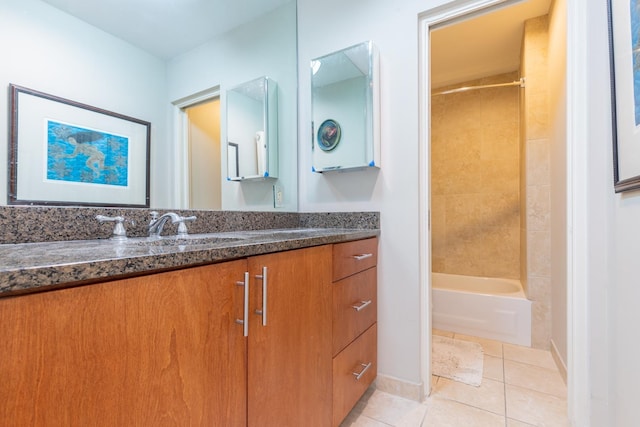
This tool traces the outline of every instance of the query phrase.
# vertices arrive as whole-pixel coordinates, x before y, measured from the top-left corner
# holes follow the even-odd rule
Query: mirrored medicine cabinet
[[[335,171],[349,171],[380,167],[379,96],[379,54],[371,40],[357,45],[311,60],[312,101],[312,171],[320,173]]]
[[[275,81],[267,77],[262,77],[237,86],[227,91],[227,160],[228,180],[233,181],[261,180],[278,177],[278,87]]]

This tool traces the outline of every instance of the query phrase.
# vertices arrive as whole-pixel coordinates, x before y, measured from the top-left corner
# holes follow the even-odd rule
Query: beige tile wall
[[[527,283],[526,291],[529,298],[533,301],[532,310],[532,346],[536,348],[549,349],[551,332],[551,280],[550,187],[550,151],[549,96],[547,80],[548,72],[548,16],[544,15],[525,22],[523,42],[521,72],[526,78],[526,87],[523,98],[523,145],[525,182],[523,198],[526,207],[523,224],[523,233],[526,237],[526,243],[523,255],[526,266],[523,282]]]
[[[520,278],[520,100],[518,87],[503,87],[432,96],[431,146],[432,172],[432,271],[437,272],[478,276]],[[518,71],[459,84],[455,87],[507,82],[519,79]]]
[[[549,349],[551,330],[551,262],[550,173],[548,65],[548,16],[542,16],[525,22],[520,71],[459,84],[455,87],[517,80],[521,74],[526,78],[526,89],[508,88],[486,89],[432,97],[431,145],[432,173],[432,270],[436,272],[480,276],[516,278],[521,280],[529,299],[533,300],[532,347]]]

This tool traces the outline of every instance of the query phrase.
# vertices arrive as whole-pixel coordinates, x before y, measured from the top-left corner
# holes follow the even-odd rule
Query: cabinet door
[[[5,325],[0,355],[0,418],[16,426],[31,425],[155,426],[176,425],[246,426],[245,345],[241,327],[234,320],[242,315],[242,287],[235,284],[242,279],[247,262],[238,261],[214,265],[0,300],[0,324]]]
[[[251,292],[248,352],[248,426],[318,426],[325,427],[331,424],[332,387],[331,286],[331,246],[322,246],[250,258]],[[264,314],[263,299],[263,280],[254,277],[263,273],[263,267],[267,267],[266,305],[266,326],[261,314],[256,314],[256,310]]]

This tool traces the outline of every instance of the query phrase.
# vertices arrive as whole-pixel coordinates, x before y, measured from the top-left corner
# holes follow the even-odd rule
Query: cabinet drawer
[[[377,238],[368,239],[348,242],[333,245],[333,282],[343,278],[377,265]]]
[[[333,426],[338,426],[364,393],[377,376],[377,324],[374,324],[356,340],[333,359]]]
[[[377,301],[376,294],[377,268],[374,267],[336,282],[332,283],[333,291],[333,355],[337,354],[358,336],[376,322],[377,316]]]

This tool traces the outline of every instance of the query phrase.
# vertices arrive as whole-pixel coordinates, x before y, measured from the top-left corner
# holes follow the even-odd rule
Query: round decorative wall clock
[[[317,141],[319,146],[321,150],[326,151],[331,151],[336,148],[336,147],[340,141],[341,135],[341,129],[339,124],[335,120],[329,119],[323,122],[320,126],[317,133]]]

